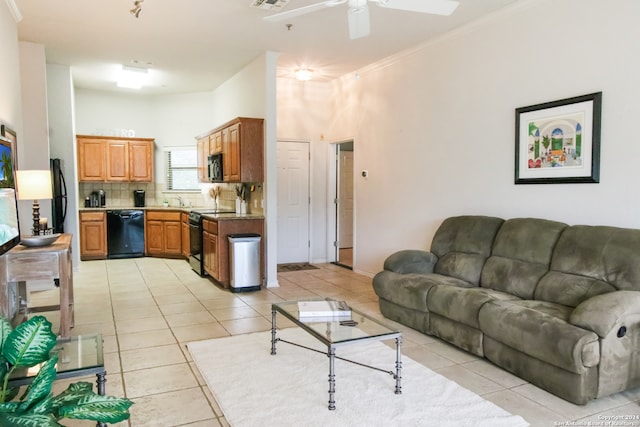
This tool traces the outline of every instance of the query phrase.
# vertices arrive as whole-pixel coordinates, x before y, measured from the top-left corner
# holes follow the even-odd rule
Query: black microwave
[[[223,170],[222,153],[213,154],[208,156],[208,177],[209,181],[214,182],[223,182]]]

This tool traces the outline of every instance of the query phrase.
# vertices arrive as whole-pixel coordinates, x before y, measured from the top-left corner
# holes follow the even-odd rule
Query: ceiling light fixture
[[[301,81],[306,81],[311,80],[313,75],[313,70],[311,69],[306,68],[302,69],[297,69],[295,72],[295,78]]]
[[[134,89],[141,89],[143,81],[148,73],[148,69],[146,68],[136,67],[124,65],[122,67],[122,71],[118,80],[117,85],[119,87]]]
[[[142,8],[141,4],[142,4],[144,0],[135,0],[134,3],[134,8],[130,10],[130,12],[135,18],[139,18],[139,14],[140,14]]]

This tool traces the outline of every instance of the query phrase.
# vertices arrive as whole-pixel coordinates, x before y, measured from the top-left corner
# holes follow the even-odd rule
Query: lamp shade
[[[18,199],[25,200],[52,199],[52,191],[51,170],[17,170],[16,173]]]

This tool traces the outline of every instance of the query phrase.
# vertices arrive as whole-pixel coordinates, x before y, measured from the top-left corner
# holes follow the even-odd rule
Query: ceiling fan
[[[321,2],[279,13],[263,18],[268,21],[275,22],[284,20],[320,10],[329,7],[334,7],[346,3],[348,4],[348,17],[350,38],[355,39],[367,36],[370,32],[370,23],[368,6],[368,2],[375,3],[380,7],[414,12],[443,15],[451,15],[460,3],[458,1],[448,0],[326,0]]]

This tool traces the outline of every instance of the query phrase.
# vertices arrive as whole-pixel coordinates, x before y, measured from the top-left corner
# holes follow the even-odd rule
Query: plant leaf
[[[126,398],[119,398],[111,396],[102,396],[94,394],[84,397],[77,402],[77,404],[64,406],[59,409],[59,416],[61,417],[99,421],[109,423],[116,423],[128,419],[130,415],[128,409],[134,403]]]
[[[8,413],[6,412],[12,413],[16,411],[19,405],[19,402],[6,402],[4,403],[0,403],[0,413]]]
[[[56,343],[56,335],[51,332],[51,324],[44,316],[35,316],[20,325],[9,334],[5,341],[2,351],[7,360],[14,366],[24,366],[31,367],[48,359],[50,351]]]
[[[30,408],[28,412],[34,414],[51,415],[53,406],[53,395],[49,394],[46,398],[39,400],[34,406]]]
[[[6,318],[2,317],[0,317],[0,350],[4,345],[4,343],[6,339],[10,333],[13,329],[11,324]]]
[[[22,401],[26,396],[26,399],[20,407],[20,411],[26,411],[34,404],[39,402],[51,394],[52,385],[56,378],[56,365],[58,361],[58,355],[56,353],[42,365],[38,373],[31,383],[30,383],[21,399]]]
[[[70,384],[66,390],[54,397],[53,402],[53,411],[57,413],[57,409],[63,406],[74,405],[81,399],[86,396],[94,394],[93,391],[93,385],[88,382],[78,382]]]
[[[1,413],[0,411],[0,426],[5,427],[65,427],[60,424],[52,417],[38,414],[15,414]]]

